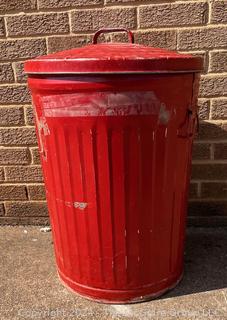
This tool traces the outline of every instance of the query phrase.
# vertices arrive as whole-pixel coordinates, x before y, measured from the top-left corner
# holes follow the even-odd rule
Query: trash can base
[[[77,294],[87,299],[95,301],[100,303],[113,304],[129,304],[142,302],[150,300],[157,298],[167,292],[176,287],[183,277],[183,271],[179,274],[163,280],[161,282],[147,286],[138,289],[124,290],[112,290],[96,288],[83,285],[73,281],[66,276],[58,269],[58,275],[61,282],[64,286],[75,294]]]

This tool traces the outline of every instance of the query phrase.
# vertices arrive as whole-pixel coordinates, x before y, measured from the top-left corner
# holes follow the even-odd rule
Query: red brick
[[[46,40],[44,39],[40,39],[34,38],[36,39],[25,39],[5,40],[1,40],[0,43],[0,60],[4,61],[8,61],[16,59],[27,59],[46,54],[47,51],[46,46]]]
[[[15,62],[14,65],[15,70],[16,74],[16,81],[20,83],[27,82],[27,76],[24,72],[24,62]]]
[[[0,215],[1,217],[4,216],[5,213],[4,206],[3,204],[0,204]]]
[[[0,181],[4,181],[5,180],[4,175],[4,170],[1,166],[0,169]]]
[[[83,46],[91,42],[91,36],[87,35],[77,35],[73,36],[56,36],[48,37],[48,52],[51,53],[57,52],[63,50],[70,49]]]
[[[23,217],[30,216],[47,216],[48,214],[47,206],[45,201],[33,202],[25,201],[27,202],[6,202],[5,204],[6,216],[19,216]]]
[[[55,8],[80,7],[88,6],[93,5],[99,5],[103,4],[103,0],[85,0],[87,1],[81,0],[38,0],[39,2],[39,8],[44,9],[51,8]]]
[[[212,72],[227,72],[227,50],[225,51],[214,51],[210,52],[210,64],[209,71]]]
[[[160,27],[173,26],[180,26],[201,24],[206,23],[208,15],[208,6],[207,2],[183,2],[185,3],[165,4],[158,4],[143,6],[139,7],[139,20],[140,28]]]
[[[190,183],[189,194],[189,198],[197,198],[198,196],[198,183]]]
[[[135,35],[135,42],[144,45],[166,48],[171,49],[176,49],[176,31],[173,30],[169,31],[171,30],[159,31],[154,30],[150,31],[137,32]]]
[[[6,18],[7,24],[8,36],[21,36],[38,35],[42,34],[43,35],[47,34],[61,33],[60,34],[69,32],[69,19],[67,13],[47,13],[43,14],[18,15],[12,16]]]
[[[5,36],[5,30],[4,21],[3,17],[0,17],[0,36]]]
[[[192,167],[192,179],[195,180],[226,180],[227,178],[227,164],[193,164]]]
[[[222,227],[227,226],[227,217],[225,216],[188,216],[187,222],[187,226],[200,227]]]
[[[105,37],[101,37],[104,35],[99,35],[101,36],[97,39],[101,42],[121,42],[125,43],[125,42],[127,43],[129,41],[128,36],[126,33],[127,32],[115,32],[111,33],[108,33],[103,36]],[[134,41],[137,42],[137,41],[138,40]],[[135,32],[134,33],[135,35]]]
[[[5,64],[0,64],[0,83],[10,83],[14,82],[14,76],[12,66],[10,63],[3,63]]]
[[[211,118],[214,119],[222,119],[226,120],[227,118],[227,98],[222,98],[224,99],[213,99],[212,102],[211,107],[212,105],[211,112]]]
[[[34,125],[34,116],[33,107],[27,106],[25,108],[25,114],[26,124],[29,125]]]
[[[17,11],[19,12],[24,11],[31,10],[36,8],[36,0],[22,0],[18,1],[12,0],[0,0],[0,12],[1,14],[12,11]]]
[[[203,76],[201,77],[200,86],[200,95],[201,97],[205,97],[220,96],[227,95],[227,76],[221,75],[214,76],[210,75],[206,75],[208,76]]]
[[[201,140],[227,140],[227,125],[225,124],[221,124],[206,122],[202,122],[204,123],[200,123],[198,139]]]
[[[37,143],[35,129],[33,128],[20,127],[18,128],[0,128],[0,144],[3,145],[35,145]]]
[[[27,186],[29,198],[31,200],[44,200],[46,199],[45,186],[40,184],[41,185],[29,185]]]
[[[101,8],[103,9],[81,10],[73,11],[71,15],[71,19],[72,29],[73,32],[79,32],[96,31],[100,28],[106,27],[108,25],[109,28],[119,28],[123,27],[133,29],[136,27],[136,12],[135,8]]]
[[[13,181],[18,182],[22,181],[25,182],[32,182],[30,181],[42,182],[43,180],[41,167],[39,166],[12,166],[10,167],[5,167],[5,172],[6,180],[9,181]]]
[[[28,226],[26,225],[39,226],[49,226],[50,224],[49,218],[47,217],[19,217],[21,216],[12,217],[6,216],[8,217],[0,217],[0,225],[7,225],[14,226],[21,225]]]
[[[209,119],[210,107],[210,101],[207,99],[199,99],[198,102],[198,106],[199,110],[198,108],[199,119],[202,120],[207,120]]]
[[[201,143],[194,143],[193,146],[193,159],[196,160],[201,160],[210,159],[210,154],[211,144]]]
[[[32,163],[35,164],[40,164],[40,158],[39,149],[37,148],[32,148],[30,149],[31,151],[32,159]]]
[[[31,99],[30,96],[29,90],[28,90],[27,86],[21,85],[8,85],[10,86],[3,85],[5,86],[0,86],[0,104],[4,104],[25,103],[29,103]]]
[[[199,200],[201,201],[190,201],[189,203],[189,207],[188,214],[191,216],[226,216],[227,208],[227,201],[213,201],[209,200],[207,201],[203,201]]]
[[[15,125],[23,125],[24,123],[24,116],[23,107],[19,106],[21,107],[13,106],[15,107],[6,107],[8,106],[2,107],[0,105],[0,126]]]
[[[23,185],[0,185],[0,200],[4,201],[7,200],[26,200],[27,198],[26,187]]]
[[[224,199],[227,198],[227,183],[223,183],[219,182],[218,183],[214,182],[208,182],[206,183],[202,183],[201,188],[201,194],[202,198],[211,198],[215,199],[222,198]]]
[[[1,165],[10,164],[29,164],[31,160],[28,148],[13,148],[1,147],[0,150],[0,163]]]
[[[212,3],[211,10],[211,22],[214,23],[223,23],[221,24],[227,23],[227,13],[226,15],[227,9],[227,1],[225,0],[220,1],[216,0],[214,0],[210,3]]]
[[[202,74],[207,73],[208,69],[208,60],[209,62],[208,52],[204,51],[183,51],[183,53],[189,54],[194,56],[201,57],[203,61],[203,70]]]
[[[207,49],[222,48],[226,48],[227,44],[227,38],[226,36],[227,28],[223,27],[210,27],[208,28],[204,28],[188,29],[180,30],[179,28],[178,35],[178,49],[185,50],[194,50]]]
[[[117,4],[115,5],[119,4],[123,4],[127,3],[126,4],[130,2],[131,3],[135,3],[135,5],[141,4],[140,1],[141,0],[105,0],[105,3],[108,4]],[[143,4],[145,2],[151,2],[151,0],[143,0]]]
[[[224,143],[215,143],[214,146],[214,159],[216,160],[220,160],[227,159],[227,144],[223,142]]]

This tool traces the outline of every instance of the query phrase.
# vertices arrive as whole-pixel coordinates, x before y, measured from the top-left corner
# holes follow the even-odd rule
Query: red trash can
[[[192,142],[197,123],[197,99],[199,74],[202,68],[201,58],[181,54],[171,51],[134,44],[132,32],[123,29],[105,29],[97,32],[93,39],[93,44],[37,58],[26,62],[25,66],[35,111],[36,126],[54,242],[55,253],[58,272],[62,282],[76,292],[90,298],[109,303],[131,303],[149,299],[160,295],[177,284],[182,276],[185,227],[188,187],[189,183]],[[97,44],[97,38],[103,32],[127,31],[130,43],[107,43]]]

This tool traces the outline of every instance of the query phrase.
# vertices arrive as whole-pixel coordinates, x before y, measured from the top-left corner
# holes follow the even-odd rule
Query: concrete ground
[[[184,320],[193,319],[208,319],[223,320],[227,319],[227,228],[192,228],[188,229],[185,263],[185,273],[182,282],[173,290],[159,299],[148,302],[131,305],[108,305],[92,302],[76,295],[66,289],[59,281],[56,273],[51,236],[51,232],[41,233],[39,227],[0,227],[0,320],[30,319],[95,319],[107,320],[114,319],[147,319],[169,320],[178,319]]]

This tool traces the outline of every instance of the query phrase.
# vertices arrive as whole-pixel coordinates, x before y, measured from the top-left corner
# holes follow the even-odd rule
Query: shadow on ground
[[[185,261],[185,273],[182,282],[173,290],[156,300],[130,305],[107,305],[90,301],[70,292],[60,284],[56,272],[53,254],[53,244],[51,238],[51,233],[41,233],[38,227],[0,227],[0,246],[1,250],[0,267],[0,320],[43,319],[64,319],[109,320],[113,319],[148,320],[171,320],[175,319],[184,320],[206,319],[219,320],[227,319],[227,228],[189,228],[187,234],[187,241]]]
[[[207,291],[224,288],[227,288],[227,228],[219,228],[215,229],[211,228],[189,228],[187,233],[185,255],[185,263],[184,276],[182,280],[175,289],[163,296],[163,298],[195,293]]]

